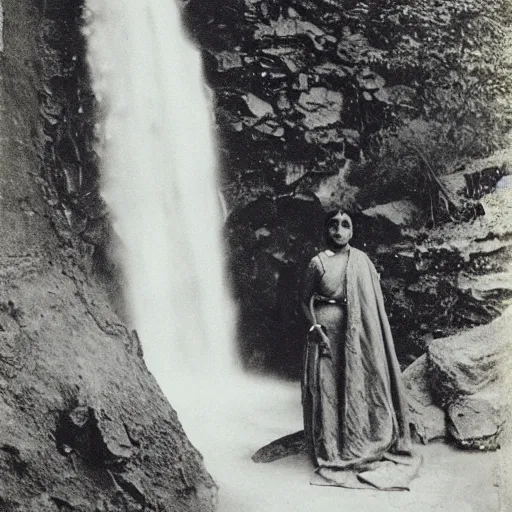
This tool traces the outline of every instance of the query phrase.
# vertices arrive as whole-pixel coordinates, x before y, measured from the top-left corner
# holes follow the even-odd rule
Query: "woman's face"
[[[328,221],[328,233],[331,243],[336,247],[342,248],[348,244],[353,234],[352,222],[349,216],[345,213],[338,213]]]

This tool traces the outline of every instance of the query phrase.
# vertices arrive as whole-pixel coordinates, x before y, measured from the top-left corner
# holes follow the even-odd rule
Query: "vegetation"
[[[360,65],[369,65],[386,81],[386,85],[374,99],[386,105],[378,124],[365,123],[364,159],[353,174],[356,181],[371,181],[377,186],[366,194],[376,200],[405,192],[416,196],[435,184],[427,171],[439,174],[453,169],[473,157],[485,156],[507,144],[507,135],[511,128],[512,116],[512,61],[510,56],[512,20],[512,3],[501,0],[478,0],[396,1],[386,0],[375,5],[358,2],[352,8],[359,14],[353,18],[352,30],[359,30],[369,43],[360,48]],[[363,121],[367,118],[364,105],[361,114]]]

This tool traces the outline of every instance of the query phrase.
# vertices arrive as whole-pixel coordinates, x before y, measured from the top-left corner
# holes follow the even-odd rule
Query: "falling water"
[[[122,242],[119,252],[127,282],[127,302],[143,346],[146,364],[177,411],[188,436],[204,456],[208,468],[221,487],[221,511],[241,510],[252,511],[247,496],[260,494],[259,487],[251,484],[254,467],[249,454],[270,439],[300,428],[300,407],[296,388],[266,380],[245,377],[235,371],[233,342],[233,315],[224,280],[220,232],[221,208],[215,175],[216,163],[211,114],[205,94],[198,52],[186,41],[180,24],[179,13],[173,0],[86,0],[88,55],[94,89],[100,108],[98,127],[103,180],[102,193],[110,209],[115,230]]]
[[[220,224],[220,207],[215,176],[216,162],[211,116],[202,79],[200,57],[184,36],[177,6],[172,0],[129,0],[119,1],[87,0],[87,34],[94,90],[102,112],[103,195],[112,213],[115,230],[122,241],[121,255],[128,284],[127,300],[144,349],[146,363],[159,382],[167,385],[183,376],[225,374],[233,366],[232,315],[224,284]]]

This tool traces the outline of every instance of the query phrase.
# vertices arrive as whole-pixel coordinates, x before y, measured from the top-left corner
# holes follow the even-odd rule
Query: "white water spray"
[[[112,215],[115,229],[122,242],[120,254],[127,282],[127,301],[143,346],[146,363],[176,410],[188,436],[204,456],[207,467],[221,488],[220,512],[262,510],[247,503],[247,497],[260,492],[251,482],[251,474],[255,469],[249,455],[267,441],[300,428],[300,405],[296,387],[259,379],[250,379],[237,373],[233,343],[233,313],[224,282],[221,237],[221,206],[215,176],[216,164],[211,115],[205,96],[199,54],[186,40],[181,27],[178,10],[173,0],[86,0],[88,11],[88,55],[95,93],[101,108],[103,194]]]
[[[233,317],[224,282],[220,232],[221,216],[215,176],[216,160],[212,129],[211,110],[207,104],[199,54],[186,39],[181,26],[178,8],[173,0],[127,0],[121,1],[87,0],[88,16],[87,35],[94,90],[103,113],[103,195],[112,213],[115,229],[123,243],[122,258],[128,284],[128,303],[144,349],[146,363],[161,385],[178,393],[182,386],[178,377],[199,375],[213,377],[232,371],[234,356],[231,342]]]

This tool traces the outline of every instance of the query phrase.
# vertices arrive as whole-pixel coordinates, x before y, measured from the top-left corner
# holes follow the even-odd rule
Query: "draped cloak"
[[[378,273],[366,253],[350,247],[345,277],[346,304],[336,306],[344,309],[343,322],[331,343],[337,343],[336,357],[330,358],[320,354],[316,330],[309,335],[305,352],[302,391],[306,445],[317,469],[317,484],[359,487],[355,482],[367,482],[378,488],[407,488],[407,484],[418,469],[419,464],[412,464],[408,458],[392,454],[411,454],[411,439],[407,413],[408,407],[391,331],[385,309]],[[409,466],[405,473],[395,467],[397,463]],[[384,461],[384,466],[378,466],[378,461]]]

